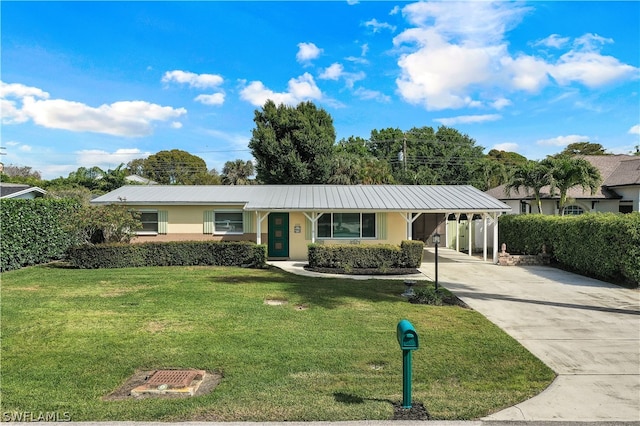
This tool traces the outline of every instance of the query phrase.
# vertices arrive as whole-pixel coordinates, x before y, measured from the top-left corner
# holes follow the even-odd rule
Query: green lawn
[[[165,267],[98,270],[76,270],[53,267],[33,267],[2,274],[1,412],[67,412],[73,421],[119,420],[164,420],[265,421],[390,419],[394,413],[391,403],[402,401],[402,358],[395,334],[397,321],[409,318],[419,333],[421,348],[413,353],[413,401],[423,403],[434,419],[474,419],[517,403],[542,391],[554,378],[553,372],[478,313],[457,307],[436,307],[410,304],[398,295],[405,289],[401,281],[322,279],[294,276],[276,269],[264,270],[212,267]],[[222,382],[211,394],[185,399],[101,400],[139,369],[194,368],[222,372]],[[287,299],[286,305],[274,306],[264,304],[265,299]]]

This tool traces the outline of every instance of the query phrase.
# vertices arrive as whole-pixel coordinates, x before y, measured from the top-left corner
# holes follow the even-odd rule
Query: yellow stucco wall
[[[256,214],[252,212],[249,216],[251,223],[244,223],[244,235],[229,235],[221,236],[204,233],[204,219],[205,211],[219,211],[242,210],[242,206],[227,205],[223,206],[173,206],[160,205],[156,206],[131,206],[141,211],[148,210],[166,211],[168,220],[167,227],[167,234],[153,235],[142,235],[136,238],[134,242],[152,241],[215,240],[224,240],[228,241],[241,240],[247,240],[256,241]],[[381,214],[387,217],[381,222],[386,224],[386,230],[376,239],[355,240],[349,239],[316,239],[316,242],[324,244],[353,244],[356,240],[360,244],[389,244],[398,245],[406,238],[407,226],[406,222],[399,213],[395,212],[378,213],[378,221]],[[306,260],[308,247],[311,242],[311,230],[307,229],[311,223],[302,212],[289,212],[289,258],[293,260]],[[261,243],[268,246],[268,219],[264,219],[261,225]],[[384,240],[380,237],[384,235]]]

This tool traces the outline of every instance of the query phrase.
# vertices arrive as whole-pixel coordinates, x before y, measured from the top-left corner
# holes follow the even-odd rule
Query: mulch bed
[[[412,407],[408,409],[406,408],[402,408],[402,403],[393,403],[394,412],[393,420],[430,420],[430,416],[423,404],[414,402],[412,402]]]

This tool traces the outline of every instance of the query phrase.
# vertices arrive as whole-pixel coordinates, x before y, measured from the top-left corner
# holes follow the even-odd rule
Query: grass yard
[[[401,281],[379,280],[316,279],[292,275],[276,269],[262,270],[213,267],[165,267],[98,270],[76,270],[43,265],[2,274],[1,311],[1,412],[67,412],[73,421],[123,420],[166,421],[206,420],[215,421],[271,421],[391,419],[393,412],[392,402],[402,401],[402,353],[396,340],[396,323],[404,318],[411,320],[419,335],[421,348],[413,353],[413,400],[423,404],[434,419],[475,419],[539,394],[554,379],[554,373],[510,337],[473,310],[410,304],[398,295],[405,290]],[[137,370],[193,368],[220,372],[224,378],[211,394],[183,399],[102,400]],[[265,299],[285,299],[289,303],[277,306],[265,304]]]

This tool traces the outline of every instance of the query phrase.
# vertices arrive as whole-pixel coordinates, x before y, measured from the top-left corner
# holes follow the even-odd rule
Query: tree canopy
[[[283,105],[276,106],[273,101],[268,100],[262,109],[255,111],[254,121],[256,126],[253,130],[249,146],[256,161],[257,181],[267,184],[305,184],[326,183],[330,177],[333,151],[336,137],[332,117],[323,109],[318,109],[312,102],[303,102],[294,107]]]
[[[145,159],[135,159],[128,163],[127,168],[131,174],[137,174],[141,176],[152,180],[160,184],[171,185],[169,184],[196,185],[219,184],[220,178],[216,170],[209,171],[205,162],[202,158],[181,150],[174,149],[169,151],[165,150],[149,156]]]

